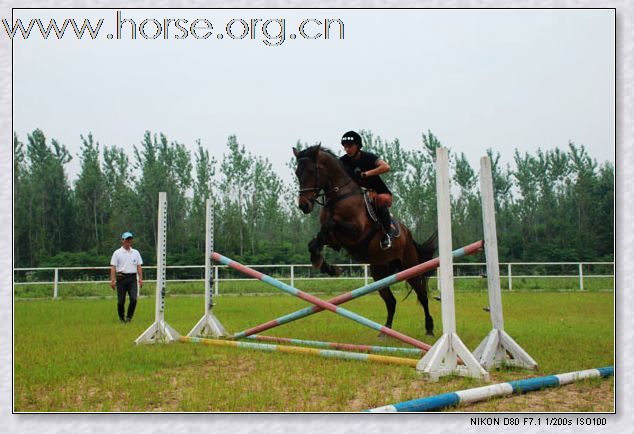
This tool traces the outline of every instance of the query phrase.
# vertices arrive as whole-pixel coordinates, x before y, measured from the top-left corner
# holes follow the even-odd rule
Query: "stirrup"
[[[383,250],[387,250],[391,248],[392,246],[392,242],[391,237],[388,233],[384,234],[380,242],[380,248]]]

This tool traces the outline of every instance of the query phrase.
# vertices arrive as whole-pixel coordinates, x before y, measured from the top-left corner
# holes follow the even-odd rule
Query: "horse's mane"
[[[298,158],[309,158],[315,162],[317,155],[317,151],[319,148],[319,154],[323,154],[330,158],[348,175],[347,171],[343,163],[339,158],[333,151],[326,147],[317,144],[309,147],[303,150],[299,153]]]
[[[305,157],[313,159],[315,158],[317,149],[318,147],[320,153],[323,152],[338,160],[339,157],[330,149],[319,144],[308,147],[299,153],[299,158],[303,158]]]
[[[337,160],[339,160],[339,158],[333,151],[326,147],[321,147],[320,150],[320,152],[324,152],[324,153],[328,154]]]

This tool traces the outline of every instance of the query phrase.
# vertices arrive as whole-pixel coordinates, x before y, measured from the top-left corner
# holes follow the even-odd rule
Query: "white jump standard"
[[[481,165],[480,178],[485,252],[486,260],[490,314],[493,328],[473,353],[481,365],[487,369],[505,364],[530,369],[537,369],[538,365],[535,360],[514,341],[504,330],[504,325],[499,270],[498,253],[491,163],[488,156],[483,156],[480,161]]]
[[[456,333],[453,276],[452,240],[451,229],[450,196],[448,168],[448,150],[444,148],[436,148],[436,176],[439,244],[441,303],[442,314],[443,334],[426,354],[418,363],[416,369],[429,377],[432,381],[437,381],[441,376],[455,374],[489,380],[489,375],[477,361]],[[463,365],[458,364],[459,357],[462,361]]]
[[[212,312],[213,304],[212,297],[213,285],[212,283],[213,277],[211,262],[211,255],[214,249],[214,222],[212,200],[207,198],[206,205],[206,232],[205,255],[205,311],[203,316],[187,335],[191,337],[225,337],[229,335],[223,326],[217,318]]]
[[[159,192],[158,224],[157,257],[156,305],[155,306],[155,322],[135,340],[135,344],[146,343],[154,343],[158,342],[165,343],[175,341],[180,339],[180,334],[164,321],[166,266],[165,258],[166,252],[167,203],[166,192]]]

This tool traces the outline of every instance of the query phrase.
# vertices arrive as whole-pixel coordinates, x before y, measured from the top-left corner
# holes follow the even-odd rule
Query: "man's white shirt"
[[[125,248],[121,247],[114,252],[111,259],[110,265],[114,265],[116,268],[116,272],[127,273],[137,273],[137,265],[142,265],[143,263],[140,253],[134,248],[130,248],[130,250],[126,250]]]

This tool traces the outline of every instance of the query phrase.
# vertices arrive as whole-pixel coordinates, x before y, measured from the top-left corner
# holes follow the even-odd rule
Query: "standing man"
[[[130,322],[133,316],[136,307],[138,291],[136,278],[138,273],[139,286],[143,287],[142,272],[142,259],[140,254],[137,250],[132,248],[132,242],[134,235],[130,232],[124,232],[121,237],[121,241],[122,247],[116,250],[113,254],[110,262],[111,268],[111,288],[117,290],[118,301],[117,305],[119,318],[122,323]],[[124,317],[126,293],[129,295],[130,300],[127,313]]]
[[[362,151],[363,144],[361,136],[354,131],[349,131],[343,135],[341,142],[346,154],[339,158],[350,174],[357,182],[360,186],[376,191],[375,203],[377,210],[377,215],[384,230],[384,235],[380,243],[381,248],[386,250],[392,247],[392,240],[391,217],[389,209],[392,205],[392,194],[379,175],[389,172],[391,168],[386,162],[373,153]]]

